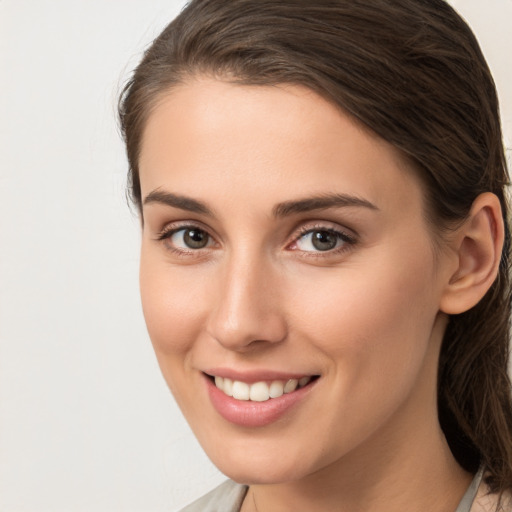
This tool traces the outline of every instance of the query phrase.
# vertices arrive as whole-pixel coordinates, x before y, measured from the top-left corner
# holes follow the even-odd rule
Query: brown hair
[[[121,95],[119,112],[130,166],[129,189],[133,202],[141,209],[138,161],[145,121],[160,97],[176,85],[203,73],[235,83],[268,85],[286,83],[305,85],[344,110],[400,150],[414,163],[425,184],[429,219],[439,232],[466,217],[476,196],[485,191],[493,192],[500,200],[505,221],[508,213],[503,190],[508,181],[495,86],[487,65],[472,31],[444,0],[208,0],[193,0],[150,46]],[[509,258],[510,236],[508,228],[498,277],[482,301],[468,312],[451,317],[441,349],[438,378],[439,419],[455,457],[464,468],[474,473],[481,463],[488,469],[491,489],[498,492],[512,488],[512,413],[510,383],[507,373],[510,308]]]

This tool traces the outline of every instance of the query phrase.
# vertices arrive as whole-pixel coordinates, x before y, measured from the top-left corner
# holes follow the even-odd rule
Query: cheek
[[[303,274],[299,286],[287,296],[292,297],[290,311],[307,311],[308,315],[296,316],[294,321],[319,350],[332,360],[336,369],[349,387],[362,382],[361,375],[375,382],[413,379],[423,361],[438,310],[437,295],[432,283],[434,279],[433,265],[429,247],[406,258],[397,254],[381,252],[379,260],[344,269],[338,269],[329,276]]]
[[[154,257],[152,253],[143,247],[141,254],[140,275],[140,285],[142,306],[148,331],[158,358],[165,356],[178,356],[187,352],[191,347],[201,328],[201,320],[202,314],[198,298],[204,295],[204,282],[199,275],[190,268],[186,272],[178,271],[161,258]]]
[[[325,406],[321,402],[312,416],[324,417],[323,434],[332,439],[338,439],[343,450],[357,445],[383,425],[423,384],[435,389],[435,381],[430,381],[433,365],[431,335],[437,312],[435,291],[431,286],[432,271],[427,257],[395,264],[397,260],[390,258],[388,263],[382,259],[380,265],[371,265],[334,273],[332,277],[323,281],[317,275],[308,280],[303,274],[302,285],[296,289],[290,310],[308,312],[308,314],[294,317],[296,332],[301,331],[300,339],[307,340],[309,354],[323,354],[322,361],[329,361],[324,367],[326,371],[325,400],[336,405],[329,416],[325,414]]]

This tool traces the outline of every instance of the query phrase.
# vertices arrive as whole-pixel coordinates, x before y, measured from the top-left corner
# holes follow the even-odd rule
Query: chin
[[[281,466],[276,469],[275,465],[262,468],[258,465],[252,465],[251,460],[245,460],[243,464],[236,465],[234,464],[217,465],[220,471],[228,477],[238,483],[250,485],[262,485],[281,484],[287,482],[301,479],[304,475],[297,471],[296,467],[290,466]]]
[[[214,465],[225,475],[236,482],[249,485],[266,484],[278,484],[302,479],[309,474],[315,472],[318,468],[314,461],[305,458],[303,452],[299,453],[287,454],[285,450],[271,447],[262,447],[254,449],[235,449],[231,447],[225,447],[224,450],[215,449],[213,453],[206,451]]]

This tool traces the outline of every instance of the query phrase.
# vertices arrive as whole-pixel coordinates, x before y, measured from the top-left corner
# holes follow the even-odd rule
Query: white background
[[[160,375],[143,323],[138,295],[138,225],[124,198],[126,161],[115,118],[116,96],[142,51],[183,5],[182,0],[0,0],[0,512],[96,512],[175,511],[223,479],[202,453],[179,412]],[[452,0],[452,4],[463,14],[476,32],[493,71],[499,89],[508,148],[512,138],[512,77],[509,52],[512,47],[512,0]]]

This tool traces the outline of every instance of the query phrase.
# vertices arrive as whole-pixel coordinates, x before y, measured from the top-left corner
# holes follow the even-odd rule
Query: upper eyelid
[[[212,234],[212,230],[205,226],[201,222],[195,221],[190,221],[185,220],[181,221],[178,221],[166,223],[161,229],[157,230],[157,237],[160,238],[161,236],[173,234],[181,230],[189,228],[192,229],[199,229],[207,233],[211,238],[217,238]]]
[[[291,235],[295,240],[306,234],[316,231],[320,231],[323,230],[335,232],[346,236],[352,238],[357,239],[358,235],[353,229],[346,227],[342,226],[336,222],[328,221],[313,221],[304,223],[294,230]]]
[[[325,229],[318,228],[314,229],[309,229],[293,239],[287,246],[289,247],[298,243],[303,237],[308,236],[317,231],[326,231],[332,233],[338,237],[338,239],[342,241],[344,245],[353,245],[357,243],[358,239],[354,236],[343,231],[335,229]],[[335,251],[334,249],[323,252],[326,255]],[[306,251],[309,252],[315,252],[313,251]]]

